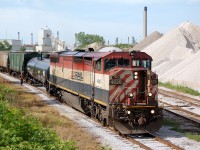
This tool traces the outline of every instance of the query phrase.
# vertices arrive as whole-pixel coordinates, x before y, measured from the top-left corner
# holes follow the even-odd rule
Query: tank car
[[[19,52],[15,51],[17,52],[9,52],[9,70],[10,74],[16,76],[20,76],[22,73],[25,74],[27,73],[27,70],[26,69],[28,61],[32,58],[37,57],[38,57],[38,52]]]
[[[27,76],[26,78],[28,83],[32,83],[31,84],[35,83],[39,84],[37,83],[44,85],[46,88],[47,80],[49,77],[50,60],[48,57],[44,57],[42,52],[40,55],[42,57],[35,57],[28,61],[27,66]]]
[[[0,51],[0,59],[1,57],[0,62],[0,71],[3,72],[7,72],[9,67],[9,63],[8,58],[9,51]]]
[[[152,58],[144,52],[138,52],[134,51],[130,53],[128,52],[80,52],[75,51],[69,52],[55,53],[50,55],[50,76],[48,84],[48,89],[49,93],[59,96],[61,100],[66,102],[73,107],[101,121],[103,125],[109,125],[123,134],[130,134],[151,132],[158,131],[162,124],[163,115],[162,114],[162,109],[158,105],[157,89],[158,75],[151,71],[151,66]]]

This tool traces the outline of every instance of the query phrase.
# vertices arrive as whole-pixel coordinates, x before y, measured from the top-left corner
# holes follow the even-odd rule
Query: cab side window
[[[140,66],[140,60],[133,60],[132,63],[132,65],[137,67]]]
[[[126,67],[130,65],[129,59],[125,59],[121,58],[122,59],[118,59],[118,66],[122,67]]]
[[[98,60],[97,60],[95,65],[95,69],[100,71],[101,69],[101,59],[100,59]]]
[[[108,70],[117,66],[117,64],[116,59],[105,59],[105,70]]]

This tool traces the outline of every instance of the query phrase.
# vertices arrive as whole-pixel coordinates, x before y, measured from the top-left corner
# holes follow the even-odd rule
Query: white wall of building
[[[52,46],[52,43],[51,39],[52,35],[52,31],[49,29],[42,29],[39,33],[38,45],[43,46]]]

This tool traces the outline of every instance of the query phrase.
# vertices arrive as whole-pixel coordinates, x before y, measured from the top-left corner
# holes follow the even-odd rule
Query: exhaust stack
[[[20,32],[18,32],[18,40],[20,40]]]
[[[59,31],[57,31],[57,39],[59,39]]]
[[[33,33],[31,33],[31,45],[33,45]]]
[[[148,37],[147,36],[147,7],[145,5],[144,10],[144,32],[143,30],[144,34],[144,38]]]

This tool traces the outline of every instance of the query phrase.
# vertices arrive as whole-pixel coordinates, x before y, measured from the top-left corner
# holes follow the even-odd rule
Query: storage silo
[[[42,46],[52,46],[52,42],[51,39],[52,35],[52,31],[48,29],[42,29],[39,33],[39,39],[38,44]]]

